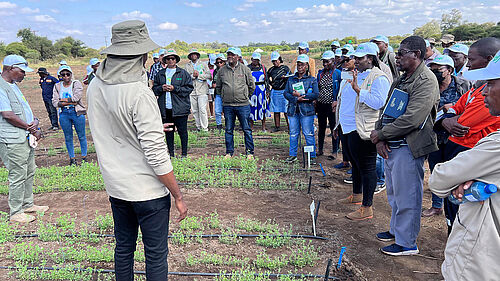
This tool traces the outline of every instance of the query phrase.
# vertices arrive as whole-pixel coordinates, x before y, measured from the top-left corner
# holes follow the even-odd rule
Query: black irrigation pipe
[[[216,238],[227,237],[248,238],[269,237],[278,238],[282,238],[287,237],[297,239],[305,239],[318,240],[329,241],[330,239],[326,237],[317,236],[311,235],[277,235],[255,234],[238,234],[234,235],[226,234],[204,234],[200,235],[182,235],[182,237],[189,238]],[[91,237],[108,238],[112,238],[116,236],[113,234],[99,234],[95,233],[95,234],[84,235],[78,234],[65,234],[57,235],[55,236],[70,237]],[[16,234],[14,238],[32,238],[39,237],[39,234],[35,233],[30,234]],[[179,237],[170,235],[167,237],[170,239]]]
[[[283,277],[306,278],[326,278],[323,280],[338,280],[338,277],[331,277],[327,275],[301,274],[292,274],[270,273],[254,273],[253,276],[258,277],[263,275],[274,278]],[[199,276],[210,277],[231,276],[235,276],[242,275],[239,273],[221,273],[199,272],[168,272],[168,275],[179,276]],[[5,266],[0,266],[0,269],[17,270],[25,269],[30,270],[36,270],[40,271],[45,270],[53,271],[60,270],[64,270],[64,268],[52,267],[27,267]],[[76,268],[72,268],[73,271],[83,272],[100,273],[115,273],[115,269],[92,269]],[[134,270],[134,274],[141,275],[145,275],[146,271]]]
[[[293,172],[297,171],[304,172],[302,171],[309,172],[324,172],[320,169],[295,169],[277,168],[261,168],[256,170],[261,171],[280,171]],[[230,168],[220,168],[212,167],[219,170],[234,170],[239,171],[244,170],[241,168],[236,168],[238,167]]]

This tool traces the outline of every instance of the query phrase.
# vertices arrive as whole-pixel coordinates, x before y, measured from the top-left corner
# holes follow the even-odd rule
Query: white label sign
[[[304,152],[309,153],[315,152],[314,151],[314,146],[304,146]]]

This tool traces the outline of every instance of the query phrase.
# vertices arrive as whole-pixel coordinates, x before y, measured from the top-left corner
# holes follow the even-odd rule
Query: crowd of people
[[[274,115],[274,131],[279,131],[283,112],[289,131],[289,154],[285,161],[291,163],[298,159],[300,133],[304,136],[306,145],[312,147],[311,164],[323,154],[327,127],[331,129],[332,155],[341,148],[343,160],[334,167],[349,171],[353,190],[337,203],[357,206],[345,217],[356,222],[374,217],[373,196],[386,187],[387,199],[392,211],[390,224],[375,237],[390,244],[380,249],[383,253],[394,256],[418,254],[417,240],[422,217],[440,215],[444,209],[449,235],[442,271],[445,279],[483,280],[500,275],[494,256],[500,249],[499,229],[500,197],[496,195],[481,203],[454,204],[447,198],[451,194],[460,199],[474,180],[500,184],[500,169],[494,157],[499,148],[500,110],[500,39],[491,37],[478,40],[469,46],[456,42],[447,34],[440,40],[444,50],[442,55],[435,47],[436,39],[413,36],[404,38],[395,54],[386,36],[380,35],[355,47],[350,44],[341,45],[336,41],[321,56],[323,68],[316,72],[315,60],[310,56],[307,42],[300,42],[297,56],[291,68],[285,65],[278,51],[271,52],[272,67],[266,70],[260,53],[252,53],[250,64],[246,63],[239,48],[231,47],[223,54],[210,54],[208,63],[200,61],[201,54],[195,48],[189,51],[187,65],[179,66],[181,58],[172,48],[153,54],[154,63],[147,73],[145,67],[149,52],[160,47],[150,39],[144,21],[126,21],[112,26],[113,44],[101,52],[107,58],[102,62],[92,58],[83,83],[87,85],[88,117],[100,167],[110,200],[115,226],[115,267],[117,280],[132,279],[133,255],[140,225],[146,253],[147,280],[164,280],[167,272],[167,238],[171,195],[181,221],[187,214],[187,208],[173,174],[170,158],[174,156],[174,132],[178,131],[181,141],[181,158],[188,154],[188,115],[193,114],[197,130],[208,131],[208,112],[213,110],[218,130],[225,130],[225,158],[234,155],[234,128],[237,117],[243,130],[246,157],[252,159],[255,151],[252,134],[256,121],[262,121],[262,129],[266,131],[265,120]],[[17,85],[31,69],[25,59],[15,54],[4,57],[0,85],[0,156],[8,170],[10,221],[27,223],[36,219],[26,213],[49,210],[47,206],[33,204],[34,148],[41,135],[38,121]],[[76,164],[73,146],[73,126],[80,141],[82,161],[86,160],[85,116],[87,111],[82,102],[83,84],[74,79],[71,67],[62,61],[56,79],[44,68],[38,69],[43,98],[53,129],[62,128],[71,164]],[[424,176],[426,159],[432,173],[428,184],[432,192],[432,207],[422,210]]]

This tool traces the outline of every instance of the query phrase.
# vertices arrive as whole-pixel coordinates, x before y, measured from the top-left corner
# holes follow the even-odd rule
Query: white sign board
[[[315,152],[314,151],[314,146],[304,146],[304,152],[309,153]]]

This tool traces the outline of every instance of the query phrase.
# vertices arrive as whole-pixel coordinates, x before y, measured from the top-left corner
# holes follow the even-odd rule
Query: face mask
[[[445,77],[443,76],[443,72],[441,72],[438,70],[432,70],[432,71],[435,75],[438,81],[438,83],[442,83],[444,81]]]

